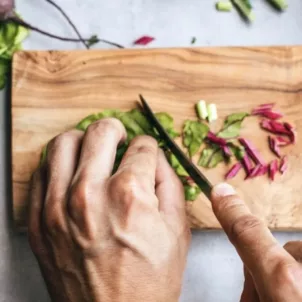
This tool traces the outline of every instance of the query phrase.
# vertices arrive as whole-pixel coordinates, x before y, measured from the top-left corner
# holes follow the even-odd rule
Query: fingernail
[[[221,183],[214,187],[213,192],[213,193],[217,195],[217,196],[224,197],[236,194],[236,193],[233,187],[230,185],[226,183]]]

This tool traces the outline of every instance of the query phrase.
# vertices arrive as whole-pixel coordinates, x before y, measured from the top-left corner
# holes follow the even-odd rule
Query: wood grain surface
[[[278,107],[286,116],[286,120],[294,124],[302,134],[302,47],[264,47],[262,48],[209,48],[96,51],[79,51],[19,52],[14,56],[13,65],[12,110],[12,132],[13,198],[14,220],[18,228],[26,228],[26,218],[29,183],[32,173],[38,164],[42,147],[52,138],[63,131],[73,128],[78,121],[89,114],[111,108],[126,110],[134,107],[140,92],[144,95],[155,111],[167,111],[173,116],[179,130],[184,120],[195,118],[194,105],[200,98],[216,103],[219,109],[220,120],[212,127],[218,130],[224,117],[231,113],[250,110],[258,104],[276,101]],[[265,177],[260,177],[245,182],[243,171],[231,182],[243,197],[253,213],[262,218],[272,230],[302,230],[302,143],[299,139],[295,147],[287,147],[283,152],[289,154],[289,171],[283,176],[278,175],[276,181],[272,183]],[[193,228],[216,229],[221,228],[212,212],[210,202],[202,195],[197,201],[187,204],[187,213]],[[243,125],[242,136],[250,138],[261,151],[267,161],[274,159],[267,146],[267,134],[259,129],[259,119],[254,117],[246,120]],[[204,171],[213,183],[221,182],[228,167],[222,164],[215,169]]]

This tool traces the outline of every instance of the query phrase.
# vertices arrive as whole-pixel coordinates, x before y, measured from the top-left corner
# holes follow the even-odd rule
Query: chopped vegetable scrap
[[[272,181],[274,181],[276,173],[278,172],[279,168],[278,160],[276,159],[272,161],[269,165],[269,176]]]
[[[235,163],[232,167],[227,173],[225,177],[226,180],[234,178],[242,168],[242,164],[240,162],[236,162],[238,163]]]
[[[252,6],[249,0],[232,0],[232,1],[236,7],[237,7],[239,11],[245,19],[251,22],[254,21],[255,17],[253,12],[252,10]]]
[[[285,156],[281,158],[279,170],[281,174],[284,174],[285,172],[288,168],[288,161],[287,156]]]
[[[191,45],[194,45],[195,44],[197,39],[195,38],[197,37],[192,37],[191,41]]]
[[[155,38],[150,36],[143,36],[139,38],[132,43],[135,45],[143,45],[143,46],[147,45],[153,41],[154,39],[155,41]]]
[[[229,1],[220,1],[216,3],[216,8],[218,11],[227,12],[231,11],[233,7],[232,3]]]
[[[215,104],[209,104],[207,107],[208,115],[208,119],[209,123],[210,123],[218,119],[217,108]]]
[[[184,125],[183,132],[183,142],[184,146],[188,149],[190,157],[193,157],[199,150],[204,140],[207,136],[209,131],[209,127],[205,124],[198,121],[195,121],[187,120]]]
[[[216,105],[212,104],[208,105],[202,100],[197,103],[197,113],[200,120],[186,120],[183,126],[182,137],[184,146],[192,157],[200,152],[200,156],[198,161],[198,165],[205,168],[214,168],[221,163],[232,163],[231,167],[225,176],[226,181],[234,178],[243,168],[246,175],[245,179],[251,179],[259,176],[268,174],[270,179],[274,180],[277,172],[284,174],[288,167],[288,160],[287,156],[281,154],[281,148],[288,146],[296,141],[296,132],[294,127],[290,123],[278,121],[271,119],[266,115],[266,119],[260,121],[260,127],[271,133],[268,138],[268,145],[273,154],[277,156],[280,160],[276,159],[272,160],[269,164],[265,162],[260,153],[250,140],[239,136],[242,128],[242,123],[248,116],[264,116],[264,113],[273,112],[274,104],[263,104],[254,109],[251,114],[245,112],[235,113],[226,117],[221,130],[216,133],[210,130],[209,125],[204,121],[208,118],[209,123],[213,118],[209,118],[214,111],[214,120],[217,115]],[[168,149],[165,142],[159,136],[155,128],[149,123],[147,119],[141,111],[134,109],[127,112],[123,112],[118,110],[105,110],[99,113],[89,115],[77,124],[76,128],[80,130],[85,131],[91,123],[106,117],[113,117],[119,119],[123,124],[127,132],[127,138],[126,143],[118,147],[113,172],[114,173],[118,167],[123,156],[126,151],[130,141],[138,135],[147,134],[157,139],[159,146],[163,149],[170,164],[182,182],[183,183],[186,200],[193,201],[197,198],[201,191],[175,156]],[[165,112],[155,113],[159,121],[173,139],[181,135],[175,130],[173,118]],[[45,160],[47,152],[47,146],[42,150],[41,163]]]
[[[240,113],[237,113],[229,115],[226,119],[224,123],[223,129],[218,133],[218,137],[227,139],[232,138],[238,137],[241,129],[242,123],[247,116],[249,116],[249,114],[244,112]]]
[[[270,1],[274,6],[280,10],[285,10],[288,6],[288,2],[287,4],[286,0],[270,0]]]

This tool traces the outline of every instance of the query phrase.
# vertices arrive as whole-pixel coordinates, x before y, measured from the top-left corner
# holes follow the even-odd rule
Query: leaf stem
[[[88,44],[85,41],[77,28],[73,22],[61,7],[56,3],[52,0],[44,0],[56,8],[65,18],[70,25],[74,30],[78,37],[85,47],[85,48],[89,49],[90,48]]]

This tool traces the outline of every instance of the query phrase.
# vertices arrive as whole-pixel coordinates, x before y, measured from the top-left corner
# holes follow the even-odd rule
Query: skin
[[[125,140],[126,134],[124,127],[117,119],[104,119],[91,125],[85,133],[75,130],[60,135],[49,143],[46,162],[34,173],[31,187],[29,219],[29,242],[39,264],[52,300],[58,302],[78,301],[115,302],[141,301],[148,302],[176,302],[179,298],[183,274],[191,235],[186,220],[183,187],[154,139],[144,136],[135,138],[131,143],[116,174],[111,175],[117,146]],[[300,264],[302,256],[302,242],[289,242],[284,248],[279,245],[264,224],[250,213],[244,203],[236,194],[233,188],[226,184],[220,184],[213,189],[212,196],[213,211],[242,259],[245,269],[245,282],[241,302],[265,302],[302,301],[302,268]]]

